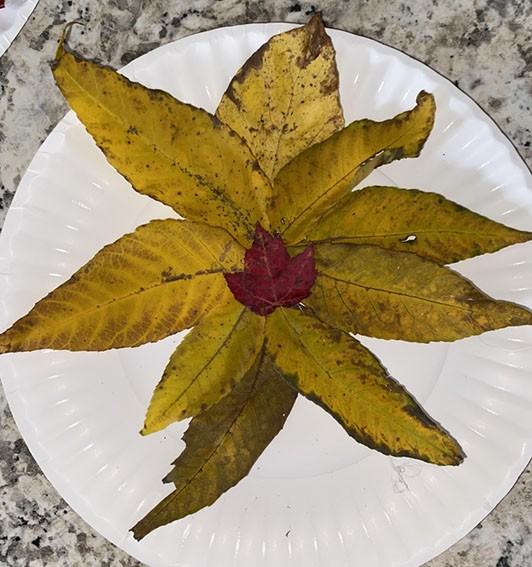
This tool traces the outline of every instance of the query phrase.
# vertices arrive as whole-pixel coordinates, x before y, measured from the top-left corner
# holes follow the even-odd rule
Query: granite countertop
[[[532,163],[531,133],[532,127],[532,6],[529,0],[456,0],[452,2],[416,0],[322,0],[289,2],[281,0],[224,0],[164,1],[122,0],[96,1],[41,0],[17,39],[0,59],[0,224],[30,160],[48,134],[67,111],[66,105],[53,83],[48,64],[52,58],[65,22],[79,19],[88,23],[83,32],[83,48],[88,56],[97,57],[116,68],[159,45],[196,32],[227,25],[270,21],[307,22],[310,13],[320,10],[327,25],[373,38],[400,49],[422,61],[449,78],[476,101],[501,127],[530,167]],[[0,410],[4,419],[0,441],[0,478],[2,501],[0,509],[0,563],[11,566],[132,566],[140,564],[98,535],[68,507],[40,471],[29,453],[14,423],[4,397],[0,393]],[[532,564],[532,470],[529,465],[509,494],[486,519],[449,550],[426,564],[431,567],[522,567]]]

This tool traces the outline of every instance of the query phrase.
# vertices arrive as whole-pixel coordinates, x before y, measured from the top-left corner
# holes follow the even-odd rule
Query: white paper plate
[[[0,9],[0,56],[5,52],[17,35],[29,17],[39,0],[6,0],[4,8]]]
[[[42,469],[60,493],[81,516],[108,539],[150,566],[283,567],[418,566],[451,545],[485,516],[508,491],[531,457],[532,419],[532,327],[502,330],[452,344],[415,345],[366,339],[391,371],[460,442],[469,457],[460,468],[444,468],[383,456],[356,444],[320,409],[300,397],[286,425],[245,480],[209,508],[135,542],[128,529],[171,489],[160,481],[183,446],[180,438],[184,423],[143,439],[138,433],[151,392],[179,336],[137,349],[88,354],[46,351],[0,357],[0,369],[12,411],[24,437]],[[341,93],[347,120],[365,117],[384,119],[413,106],[418,90],[434,92],[438,106],[435,129],[421,157],[383,167],[367,183],[389,183],[439,192],[483,214],[522,229],[532,229],[532,177],[507,140],[473,102],[442,77],[399,52],[369,40],[333,30],[342,84]],[[71,275],[101,247],[148,219],[172,214],[169,209],[135,193],[107,163],[73,115],[69,114],[42,145],[17,191],[0,239],[1,326],[6,327],[29,309],[33,303]],[[221,29],[190,37],[155,50],[126,67],[127,75],[150,86],[165,89],[181,99],[214,110],[233,73],[271,34],[290,28],[285,24],[268,24]],[[532,249],[530,243],[460,264],[458,268],[492,295],[532,306]]]

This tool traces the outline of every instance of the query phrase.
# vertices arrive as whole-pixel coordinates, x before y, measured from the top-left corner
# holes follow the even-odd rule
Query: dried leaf
[[[174,463],[174,467],[164,481],[175,483],[175,490],[160,503],[132,528],[136,539],[140,539],[156,528],[186,516],[214,503],[218,497],[245,477],[259,456],[282,428],[297,396],[296,392],[279,377],[268,358],[261,352],[253,366],[227,396],[192,420],[184,436],[186,448]]]
[[[291,258],[288,253],[281,239],[271,235],[258,224],[256,228],[255,237],[252,247],[245,252],[245,271],[225,274],[225,278],[235,298],[242,304],[248,306],[251,310],[260,315],[267,315],[280,306],[290,306],[295,305],[310,294],[310,290],[315,281],[316,275],[314,263],[313,248],[309,247],[299,254]]]
[[[164,428],[171,423],[195,416],[209,408],[230,392],[252,365],[264,341],[264,319],[255,315],[238,303],[234,301],[222,309],[216,309],[203,318],[200,322],[184,339],[171,357],[161,379],[154,392],[148,409],[142,434],[149,434]]]
[[[0,352],[27,351],[46,348],[90,351],[135,346],[158,340],[196,324],[215,306],[233,301],[231,294],[226,285],[222,272],[235,270],[241,266],[242,248],[224,231],[204,224],[187,221],[169,219],[153,221],[107,246],[67,281],[43,299],[26,315],[0,336]]]
[[[189,219],[225,228],[244,245],[251,238],[256,222],[264,220],[265,203],[271,192],[268,180],[260,170],[254,157],[239,136],[215,117],[203,110],[178,101],[166,92],[150,89],[129,80],[111,69],[83,59],[71,51],[62,43],[58,50],[53,68],[54,76],[70,106],[76,113],[112,165],[140,192],[171,206],[179,214]]]
[[[344,330],[374,337],[418,342],[441,341],[452,341],[503,327],[532,324],[532,311],[508,302],[493,300],[481,292],[478,288],[455,272],[410,253],[398,252],[369,245],[338,245],[320,245],[315,248],[318,275],[311,295],[305,302],[321,320]]]
[[[372,244],[393,250],[411,252],[440,264],[448,264],[483,254],[493,252],[512,244],[524,242],[532,239],[532,233],[513,229],[477,214],[460,205],[446,199],[442,195],[411,189],[374,186],[349,193],[338,204],[322,217],[307,235],[307,243],[337,243]]]
[[[325,32],[320,16],[316,14],[307,25],[273,37],[248,59],[232,80],[217,109],[216,116],[246,140],[264,172],[272,179],[282,167],[298,154],[311,145],[324,140],[343,127],[344,123],[338,92],[338,74],[332,42]]]
[[[417,98],[417,104],[411,111],[403,112],[392,119],[381,122],[362,120],[354,122],[322,143],[314,145],[297,156],[281,170],[274,181],[273,196],[273,209],[270,214],[272,230],[279,230],[286,244],[293,244],[302,240],[319,218],[376,168],[398,159],[418,156],[433,126],[435,109],[435,103],[432,95],[421,91]]]
[[[458,444],[434,421],[423,410],[406,390],[393,380],[375,356],[347,333],[339,331],[310,316],[293,309],[279,309],[267,319],[268,350],[282,376],[301,393],[328,411],[345,429],[353,438],[367,446],[383,453],[398,456],[407,456],[440,465],[458,465],[463,459],[463,454]]]

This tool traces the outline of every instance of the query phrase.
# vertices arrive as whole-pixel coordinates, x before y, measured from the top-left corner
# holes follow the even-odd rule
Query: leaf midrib
[[[375,233],[371,233],[355,235],[335,235],[330,237],[317,240],[313,240],[312,237],[305,241],[314,245],[335,243],[335,241],[344,240],[357,240],[371,238],[403,237],[405,234],[410,235],[427,235],[452,234],[470,236],[478,238],[500,238],[500,234],[494,233],[463,231],[457,229],[437,230],[411,228],[413,229],[406,229],[400,232]],[[299,246],[303,246],[305,244],[299,244]]]
[[[323,272],[318,272],[319,276],[330,279],[336,282],[342,283],[348,286],[352,286],[363,289],[365,292],[373,291],[384,294],[415,300],[445,307],[453,308],[468,312],[472,311],[466,307],[463,307],[455,303],[449,303],[428,298],[421,297],[403,292],[376,287],[371,286],[358,283],[341,278],[332,276]]]
[[[158,288],[165,285],[171,285],[179,281],[190,280],[196,277],[200,277],[212,275],[225,272],[225,270],[221,268],[213,270],[204,270],[191,275],[185,274],[176,277],[168,281],[162,281],[156,284],[146,287],[142,286],[142,288],[122,296],[114,297],[95,306],[78,313],[72,316],[67,319],[63,319],[53,324],[48,325],[47,329],[56,329],[68,324],[80,318],[85,317],[101,309],[104,310],[111,305],[115,305],[122,301],[126,301],[132,298],[133,296],[143,294],[148,292],[152,292]],[[34,327],[30,327],[30,332]]]

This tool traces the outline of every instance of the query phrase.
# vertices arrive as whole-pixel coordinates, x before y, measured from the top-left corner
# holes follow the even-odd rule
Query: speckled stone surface
[[[327,25],[373,38],[400,49],[429,65],[452,80],[483,107],[504,131],[528,164],[532,164],[531,134],[532,126],[532,3],[528,0],[414,0],[403,2],[396,0],[251,1],[233,0],[153,1],[139,0],[77,1],[41,0],[25,27],[0,61],[0,224],[22,175],[39,146],[67,109],[53,82],[48,66],[65,22],[78,19],[86,22],[79,49],[86,54],[118,67],[159,45],[193,33],[226,25],[270,21],[306,22],[311,13],[320,9]],[[99,536],[65,504],[39,470],[22,441],[2,395],[0,399],[2,430],[0,437],[0,564],[12,566],[132,566],[139,564]],[[529,466],[510,493],[489,516],[466,537],[446,552],[428,563],[428,567],[525,567],[532,564],[532,470]]]

